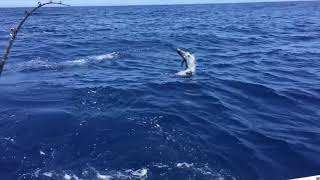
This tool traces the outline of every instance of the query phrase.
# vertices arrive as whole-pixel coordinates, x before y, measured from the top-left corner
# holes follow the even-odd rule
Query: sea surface
[[[16,40],[0,81],[0,180],[39,179],[98,179],[203,180],[279,180],[320,174],[320,2],[310,2],[194,5],[107,7],[87,7],[43,8],[28,20]],[[0,47],[2,52],[7,43],[9,29],[17,24],[28,8],[0,8]],[[179,47],[184,48],[195,54],[198,64],[196,75],[190,78],[177,77],[175,73],[184,69],[181,65],[181,59],[174,49]]]

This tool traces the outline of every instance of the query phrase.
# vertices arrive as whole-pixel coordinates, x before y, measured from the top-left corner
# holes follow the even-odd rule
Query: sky
[[[124,5],[148,5],[169,4],[194,4],[213,3],[226,3],[247,2],[260,2],[279,1],[283,1],[281,0],[63,0],[64,3],[74,6],[103,6]],[[0,0],[0,7],[26,7],[33,6],[37,4],[38,0]],[[43,0],[40,2],[46,2],[49,0]],[[288,1],[293,1],[291,0],[285,0]]]

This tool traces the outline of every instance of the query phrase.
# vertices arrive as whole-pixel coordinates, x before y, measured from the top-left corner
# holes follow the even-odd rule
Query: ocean
[[[310,2],[299,2],[232,4],[152,6],[42,8],[26,22],[16,40],[0,81],[0,180],[29,179],[106,179],[235,180],[280,180],[320,174],[320,1]],[[0,8],[0,48],[2,52],[7,43],[9,29],[19,23],[28,8]],[[179,77],[174,74],[184,69],[176,50],[179,46],[195,54],[197,61],[196,74],[192,77]]]

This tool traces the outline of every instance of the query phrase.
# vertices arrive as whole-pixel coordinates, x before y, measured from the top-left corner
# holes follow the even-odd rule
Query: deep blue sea
[[[31,179],[90,179],[205,180],[279,180],[320,174],[320,2],[307,2],[194,5],[108,7],[87,7],[43,8],[28,20],[16,39],[8,62],[0,79],[0,180]],[[9,29],[17,24],[28,8],[0,8],[0,45],[1,53],[7,43]],[[175,73],[182,70],[181,59],[175,50],[179,46],[195,53],[198,65],[196,75],[190,78],[177,77]]]

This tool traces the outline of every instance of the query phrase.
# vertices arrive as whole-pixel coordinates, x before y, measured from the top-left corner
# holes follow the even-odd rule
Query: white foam
[[[65,173],[64,178],[66,180],[71,180],[72,178],[70,175],[66,174]]]
[[[158,170],[164,171],[164,174],[160,174],[160,176],[166,175],[166,171],[170,171],[174,169],[180,171],[185,171],[192,172],[197,175],[201,175],[208,179],[218,179],[216,180],[231,179],[236,180],[228,170],[221,169],[217,170],[210,168],[208,164],[198,164],[189,162],[185,162],[165,164],[160,162],[158,163],[153,163],[139,169],[131,169],[113,170],[109,170],[105,169],[102,174],[97,170],[93,167],[89,166],[85,169],[81,171],[83,172],[77,176],[75,174],[72,170],[58,170],[52,169],[45,172],[38,168],[33,171],[32,176],[40,179],[42,178],[38,176],[45,176],[41,179],[49,178],[50,179],[56,179],[58,178],[66,180],[73,180],[92,179],[103,180],[124,179],[137,179],[144,180],[148,178],[148,174],[153,174],[147,167],[154,168],[152,167],[159,168]]]
[[[156,163],[154,164],[153,165],[153,166],[161,169],[162,168],[167,168],[170,166],[165,164],[160,163]]]
[[[88,64],[90,60],[86,58],[80,58],[82,59],[78,59],[62,62],[61,65],[64,66],[82,66]]]
[[[113,53],[103,54],[104,55],[91,56],[92,59],[99,60],[99,61],[104,60],[108,60],[113,59],[117,57],[118,57],[118,53],[116,52],[111,52]]]
[[[54,175],[50,172],[45,172],[41,175],[48,177],[50,177],[50,178]]]
[[[90,173],[86,170],[84,170],[82,173],[83,176],[86,176]]]
[[[108,175],[102,175],[99,173],[97,173],[97,178],[101,180],[109,180],[113,179],[113,177]]]
[[[193,167],[193,163],[189,163],[191,164],[184,162],[182,163],[177,163],[176,167],[177,166],[179,168],[188,168]]]
[[[86,59],[76,59],[78,60],[67,61],[67,64],[73,65],[71,64],[78,65],[83,65],[87,63],[89,61]]]
[[[128,179],[129,177],[130,176],[126,175],[123,173],[119,171],[117,172],[113,175],[116,179]]]
[[[178,76],[186,77],[190,77],[195,74],[194,73],[194,72],[189,69],[188,69],[181,71],[175,74]]]
[[[76,180],[81,180],[78,176],[74,175],[72,177]]]
[[[57,66],[56,65],[54,62],[51,62],[47,59],[35,58],[37,59],[34,59],[18,64],[18,69],[21,70],[38,70],[51,69]]]
[[[115,52],[111,52],[113,53],[109,53],[100,55],[88,56],[84,58],[68,61],[64,62],[63,65],[68,65],[72,66],[73,65],[77,65],[82,66],[80,65],[85,65],[92,62],[92,63],[99,62],[106,60],[109,60],[117,58],[119,55],[119,53]]]
[[[138,176],[136,177],[143,179],[141,178],[146,178],[147,177],[148,169],[144,168],[140,169],[139,169],[135,171],[133,171],[130,173],[134,176]]]
[[[13,138],[9,137],[3,137],[5,138],[0,138],[1,139],[8,141],[10,141],[12,143],[16,142],[15,141]]]
[[[46,155],[44,152],[40,150],[40,155]]]
[[[34,173],[34,175],[37,179],[39,176],[39,174],[41,170],[40,169],[36,169]]]

